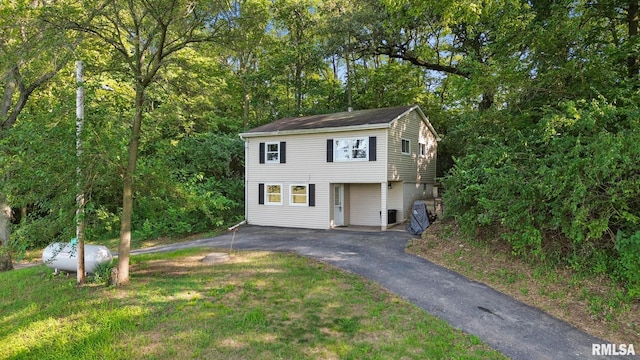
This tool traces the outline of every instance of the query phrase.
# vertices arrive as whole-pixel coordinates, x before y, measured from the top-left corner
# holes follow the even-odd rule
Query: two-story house
[[[438,135],[420,108],[416,105],[389,108],[353,111],[321,115],[286,118],[252,129],[240,135],[245,141],[245,218],[249,224],[324,229],[351,225],[380,227],[383,231],[390,225],[401,222],[409,217],[413,201],[432,197],[436,171],[436,155]]]

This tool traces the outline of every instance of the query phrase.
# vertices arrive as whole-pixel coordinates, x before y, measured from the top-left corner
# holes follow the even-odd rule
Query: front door
[[[334,184],[334,226],[344,226],[344,188],[343,184]]]

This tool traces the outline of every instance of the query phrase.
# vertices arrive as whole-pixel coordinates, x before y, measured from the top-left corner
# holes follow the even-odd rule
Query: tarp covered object
[[[429,227],[430,223],[429,216],[426,205],[423,201],[415,201],[412,208],[411,213],[411,217],[410,222],[407,226],[407,231],[414,235],[420,235]]]

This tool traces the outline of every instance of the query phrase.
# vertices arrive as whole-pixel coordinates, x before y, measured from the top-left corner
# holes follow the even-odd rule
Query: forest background
[[[623,0],[520,1],[404,0],[245,0],[235,1],[133,0],[71,1],[3,0],[0,6],[0,189],[0,258],[75,237],[76,193],[85,192],[86,241],[122,236],[123,223],[130,222],[129,236],[139,239],[199,233],[243,219],[243,143],[238,133],[283,117],[412,104],[420,105],[441,136],[438,158],[438,176],[443,179],[445,209],[468,233],[479,234],[488,229],[511,247],[514,254],[534,261],[547,261],[595,276],[604,275],[625,285],[627,299],[640,299],[640,146],[638,1]],[[74,61],[84,61],[85,117],[80,158],[76,150],[76,89]]]

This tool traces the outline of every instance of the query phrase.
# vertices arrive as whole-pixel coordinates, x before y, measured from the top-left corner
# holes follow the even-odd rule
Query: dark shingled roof
[[[343,127],[389,123],[415,106],[401,106],[401,107],[361,110],[328,114],[284,118],[273,122],[247,131],[246,134],[283,131]]]

